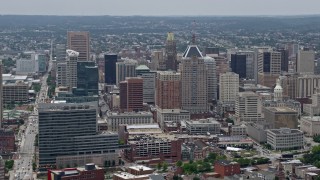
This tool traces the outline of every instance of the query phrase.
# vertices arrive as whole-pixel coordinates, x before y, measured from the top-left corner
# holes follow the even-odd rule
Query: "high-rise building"
[[[66,59],[66,45],[64,44],[56,44],[55,53],[57,62],[65,61]]]
[[[78,94],[79,95],[87,96],[88,95],[98,95],[99,88],[98,87],[99,80],[98,73],[98,68],[93,61],[78,61],[77,64],[77,86],[76,91]]]
[[[314,68],[315,52],[312,50],[306,49],[302,49],[304,50],[299,50],[297,54],[296,65],[296,72],[300,74],[314,74]]]
[[[258,80],[259,84],[269,87],[273,87],[276,83],[276,79],[280,76],[281,72],[281,54],[280,52],[270,51],[260,51],[258,55]]]
[[[69,32],[67,33],[67,37],[68,49],[70,49],[79,52],[79,55],[78,59],[82,61],[89,61],[90,59],[90,41],[89,32]]]
[[[208,105],[208,92],[207,73],[207,69],[202,54],[196,45],[189,45],[184,53],[180,64],[181,80],[181,96],[182,100],[181,103],[182,109],[189,111],[192,114],[200,114],[208,111],[209,106]]]
[[[126,59],[122,62],[117,62],[116,65],[116,83],[118,86],[120,82],[125,80],[127,76],[128,77],[136,77],[136,67],[138,63],[136,60],[128,59]]]
[[[165,50],[166,66],[166,70],[171,70],[176,71],[177,69],[177,56],[176,43],[174,39],[174,34],[171,32],[169,32],[167,38]]]
[[[165,54],[163,50],[154,50],[156,51],[152,51],[151,59],[152,65],[152,70],[156,70],[165,71],[166,69],[166,67]]]
[[[237,119],[241,121],[252,122],[262,121],[263,120],[262,115],[262,105],[261,100],[257,94],[253,92],[240,92],[235,104],[235,115],[237,118]]]
[[[154,104],[155,100],[155,82],[156,72],[150,70],[147,66],[143,65],[141,65],[136,68],[136,73],[137,77],[141,77],[143,80],[143,102],[146,103],[150,104]]]
[[[226,104],[232,103],[230,104],[235,104],[239,91],[239,75],[235,73],[231,72],[228,72],[220,75],[219,90],[219,101]]]
[[[139,111],[143,110],[143,79],[140,77],[129,77],[124,81],[120,82],[120,109],[123,111],[131,112],[132,111]]]
[[[71,163],[77,163],[78,166],[83,166],[87,159],[93,160],[97,155],[103,155],[116,156],[119,148],[118,143],[118,135],[110,133],[106,134],[97,134],[97,102],[90,102],[88,103],[78,103],[74,104],[70,103],[49,103],[39,104],[39,108],[38,112],[39,116],[39,170],[55,167],[57,162],[58,167],[58,159],[73,160],[80,159],[78,160]]]
[[[245,55],[235,54],[231,54],[231,71],[237,74],[239,74],[239,78],[246,78],[246,57]]]
[[[68,83],[67,85],[67,62],[59,62],[58,64],[57,62],[56,69],[56,86],[58,87],[60,86],[67,87]]]
[[[104,56],[105,63],[104,66],[105,70],[104,71],[105,79],[105,83],[108,84],[116,84],[116,65],[118,56],[115,54],[107,54],[105,55]]]
[[[77,65],[79,54],[79,52],[72,50],[69,49],[66,51],[67,55],[67,60],[66,58],[67,65],[66,63],[67,67],[66,69],[67,71],[67,85],[70,89],[70,91],[73,87],[77,87]]]
[[[3,67],[2,60],[0,60],[0,129],[2,128],[3,114],[3,107],[4,109],[3,104],[3,76],[2,78],[3,74],[2,76],[3,72]]]
[[[281,53],[281,71],[286,72],[288,72],[289,68],[289,51],[285,49],[281,49],[277,50]]]
[[[206,66],[207,74],[207,78],[208,96],[208,100],[209,102],[213,100],[217,100],[217,85],[216,68],[216,64],[215,59],[208,56],[204,57],[204,62]]]
[[[44,54],[36,54],[35,57],[35,59],[38,64],[38,72],[42,73],[46,72],[47,68],[47,56]]]
[[[180,95],[181,89],[181,74],[179,73],[174,72],[170,71],[159,71],[157,72],[156,83],[156,106],[162,109],[180,109],[181,107],[181,93]]]

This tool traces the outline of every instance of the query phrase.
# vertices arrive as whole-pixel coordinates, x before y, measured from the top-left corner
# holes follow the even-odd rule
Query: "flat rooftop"
[[[314,117],[308,116],[303,116],[301,117],[303,120],[312,121],[316,121],[314,122],[320,121],[320,116],[312,116]]]
[[[303,133],[303,132],[297,129],[283,128],[279,128],[281,129],[272,129],[266,130],[272,132],[276,134],[286,134],[299,133]]]
[[[273,112],[283,112],[294,113],[298,113],[296,111],[290,108],[286,107],[267,107],[264,109],[266,109]]]

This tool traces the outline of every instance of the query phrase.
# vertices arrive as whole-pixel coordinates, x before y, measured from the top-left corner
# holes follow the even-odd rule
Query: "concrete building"
[[[164,123],[168,121],[177,123],[181,123],[182,120],[190,120],[190,112],[186,111],[187,110],[175,109],[163,109],[157,108],[157,121],[162,129],[164,128]]]
[[[246,125],[247,129],[247,133],[249,137],[250,137],[256,141],[260,143],[264,143],[267,142],[267,134],[266,130],[271,126],[265,123],[249,123],[247,124]]]
[[[311,137],[313,136],[320,135],[320,117],[318,116],[302,116],[300,122],[300,130],[304,132],[306,135]]]
[[[265,121],[270,124],[272,129],[287,128],[295,129],[298,128],[298,114],[295,110],[285,107],[264,107],[263,110]]]
[[[229,126],[229,132],[230,136],[246,136],[247,134],[247,128],[245,124],[240,124],[242,125],[233,125]]]
[[[49,103],[39,104],[38,112],[39,120],[39,170],[43,170],[51,167],[57,167],[61,166],[65,168],[68,163],[70,165],[76,163],[80,166],[84,166],[89,156],[106,155],[112,160],[117,156],[119,149],[118,139],[119,141],[118,134],[108,133],[97,134],[97,102],[81,103],[64,103],[55,102],[53,103]],[[102,158],[90,158],[91,162],[98,164]]]
[[[276,84],[276,79],[280,76],[281,72],[281,54],[280,52],[270,51],[271,50],[267,51],[261,50],[263,51],[259,51],[258,56],[258,80],[259,84],[270,87],[274,86],[275,82]]]
[[[4,161],[1,155],[0,158],[0,179],[3,180],[5,179],[5,159]]]
[[[208,100],[208,95],[207,68],[204,62],[204,59],[200,51],[196,45],[189,45],[184,54],[181,61],[179,69],[181,74],[181,97],[182,99],[181,104],[181,108],[188,111],[192,114],[201,114],[209,111]]]
[[[193,135],[199,135],[216,134],[220,134],[220,132],[221,124],[214,119],[212,118],[207,118],[209,119],[205,119],[193,120],[185,121],[186,125],[186,129],[188,134]]]
[[[56,70],[56,86],[58,87],[60,86],[67,87],[67,63],[65,62],[59,62],[61,63],[57,63]]]
[[[181,87],[181,74],[170,71],[159,71],[157,72],[156,81],[156,105],[158,108],[165,109],[180,109],[181,107],[181,93],[180,95]]]
[[[68,49],[66,52],[67,53],[66,66],[67,71],[66,75],[67,79],[66,84],[67,82],[67,87],[69,87],[70,92],[73,87],[77,87],[77,64],[78,60],[79,52],[77,52],[73,50]]]
[[[316,93],[312,95],[312,104],[304,104],[303,108],[303,112],[309,115],[311,115],[311,116],[320,114],[320,89],[318,88]]]
[[[79,168],[68,168],[60,170],[48,170],[48,180],[58,180],[56,179],[63,180],[79,180],[83,179],[88,180],[104,180],[104,169],[99,167],[92,163],[91,164],[87,164],[83,167]]]
[[[313,94],[317,93],[317,88],[320,87],[320,75],[316,75],[308,74],[307,75],[303,75],[298,77],[297,79],[296,94],[296,98],[310,98]]]
[[[20,75],[24,75],[33,74],[37,72],[36,67],[36,65],[35,56],[33,56],[29,59],[24,58],[18,59],[16,61],[16,66],[17,66],[16,70],[16,74]]]
[[[116,65],[118,57],[116,54],[107,54],[105,55],[104,56],[104,69],[105,83],[108,84],[116,84]]]
[[[271,145],[271,147],[275,150],[284,150],[301,149],[304,147],[303,132],[297,129],[283,128],[279,128],[281,129],[268,129],[267,132],[267,143]]]
[[[297,54],[296,65],[296,72],[300,74],[314,74],[314,68],[315,52],[313,50],[303,49],[304,50],[299,50]]]
[[[143,80],[143,101],[144,103],[153,104],[155,103],[155,86],[156,72],[150,71],[150,70],[147,66],[143,65],[141,65],[136,68],[136,74],[137,76],[142,78]]]
[[[79,52],[78,55],[78,59],[81,61],[90,61],[90,39],[89,32],[71,32],[71,31],[67,33],[67,39],[68,49],[70,49],[74,51]]]
[[[29,98],[28,89],[29,91],[29,86],[27,82],[19,81],[11,83],[8,82],[5,82],[3,85],[2,99],[4,104],[9,104],[13,102],[15,103],[18,102],[28,102]]]
[[[176,71],[177,69],[177,57],[176,42],[174,38],[174,33],[170,32],[169,31],[167,38],[165,50],[165,58],[166,70],[171,70]]]
[[[141,111],[143,108],[143,79],[140,77],[131,77],[125,79],[127,80],[120,82],[120,107],[121,111],[127,111],[125,112],[136,111]]]
[[[262,105],[261,100],[257,94],[253,92],[240,92],[236,101],[235,106],[235,114],[236,118],[240,121],[253,122],[261,121],[263,120]]]
[[[167,70],[166,65],[165,54],[163,50],[155,50],[153,51],[152,52],[151,59],[152,67],[153,65],[152,70],[160,71],[164,71]]]
[[[124,59],[124,61],[116,63],[116,83],[118,87],[120,82],[125,80],[128,77],[136,77],[136,67],[138,63],[136,60],[128,59]]]
[[[15,143],[15,135],[14,130],[10,129],[1,129],[0,127],[0,154],[9,154],[13,152],[15,152],[16,148]]]
[[[207,78],[208,96],[208,101],[210,102],[214,100],[217,100],[217,85],[216,68],[216,64],[215,59],[208,56],[204,57],[204,62],[206,66],[207,74]]]
[[[228,73],[220,74],[219,89],[219,101],[224,104],[232,104],[234,105],[237,99],[237,98],[239,91],[239,75],[232,72],[226,72]]]
[[[117,131],[119,127],[120,124],[134,125],[143,124],[150,124],[154,123],[152,113],[148,112],[141,112],[119,113],[109,112],[107,115],[107,119],[109,130],[113,131]]]
[[[156,163],[166,161],[171,162],[175,162],[181,159],[181,147],[182,141],[178,139],[173,135],[167,134],[153,134],[148,135],[137,135],[129,136],[127,140],[127,144],[131,147],[124,150],[125,157],[132,162],[137,161],[144,161],[145,163],[149,163],[149,161],[155,161]]]

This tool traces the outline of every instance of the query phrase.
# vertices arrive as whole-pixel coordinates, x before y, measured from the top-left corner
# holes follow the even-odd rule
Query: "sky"
[[[169,16],[173,15],[182,16],[202,16],[206,15],[229,16],[240,15],[238,16],[271,15],[297,15],[320,14],[320,0],[0,0],[0,14],[3,15],[11,14],[20,15],[79,15],[83,16],[104,15],[129,16],[134,15],[159,16]]]

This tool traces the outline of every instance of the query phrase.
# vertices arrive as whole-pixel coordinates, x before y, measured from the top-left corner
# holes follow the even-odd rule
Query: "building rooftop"
[[[265,109],[266,109],[273,112],[286,112],[287,113],[292,112],[296,113],[296,111],[290,108],[286,107],[265,107]]]
[[[189,111],[180,109],[157,109],[162,113],[185,113],[189,114]]]
[[[137,175],[139,176],[131,174],[127,172],[118,172],[113,174],[115,175],[113,176],[121,177],[119,178],[131,180],[138,179],[146,179],[150,176],[148,175]]]
[[[303,116],[301,117],[303,120],[316,122],[320,121],[320,116]]]
[[[160,134],[155,134],[137,135],[132,135],[129,137],[128,142],[130,144],[134,144],[148,142],[164,142],[169,141],[176,140],[176,137],[174,135],[162,133]]]
[[[213,118],[208,118],[206,119],[191,120],[186,121],[187,124],[221,124]]]
[[[130,166],[129,169],[132,169],[138,171],[146,171],[153,170],[153,169],[146,166],[138,165],[134,166]]]
[[[145,65],[140,65],[135,69],[138,70],[151,70]]]
[[[303,133],[303,132],[297,129],[283,128],[279,128],[281,129],[270,129],[266,130],[272,132],[276,134],[284,134],[299,133]]]
[[[194,56],[199,58],[203,58],[202,54],[198,47],[199,46],[193,45],[189,45],[185,51],[183,55],[183,58],[189,58],[194,57]]]
[[[158,124],[141,124],[139,125],[127,125],[127,130],[129,133],[129,135],[146,134],[159,134],[163,133]]]
[[[226,160],[219,160],[215,163],[217,163],[224,166],[226,165],[235,164],[239,164],[237,162],[233,162]]]
[[[140,116],[142,115],[147,116],[145,115],[149,116],[152,116],[152,113],[147,111],[131,112],[123,112],[125,113],[113,112],[109,111],[108,114],[108,116]]]

